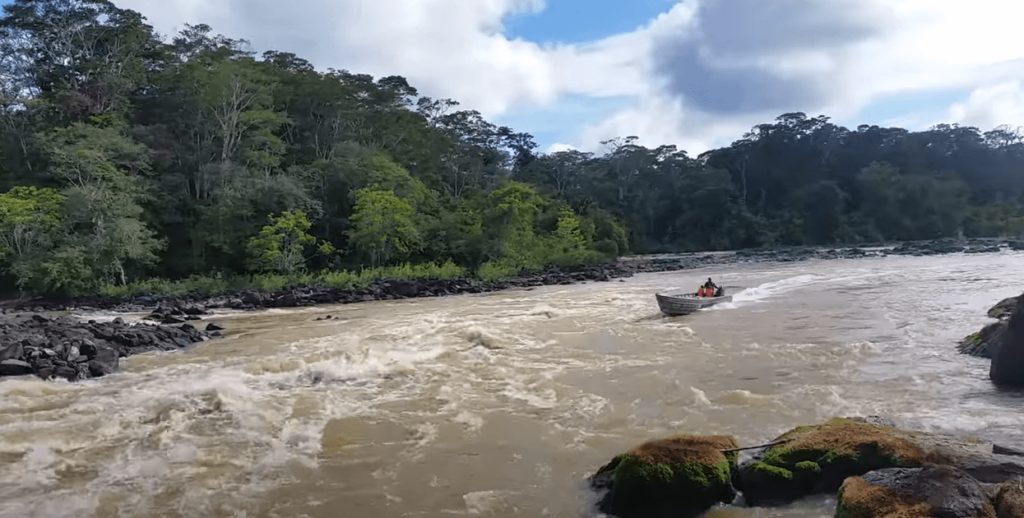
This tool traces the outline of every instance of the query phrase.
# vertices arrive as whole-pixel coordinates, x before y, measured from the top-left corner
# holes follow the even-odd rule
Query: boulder
[[[11,375],[15,376],[28,374],[32,372],[31,364],[21,360],[15,359],[10,359],[6,360],[0,361],[0,376]]]
[[[991,359],[995,350],[1000,346],[1007,328],[1007,323],[1004,319],[987,325],[978,332],[972,334],[964,338],[958,346],[958,352],[969,355],[978,357]]]
[[[958,345],[958,352],[973,356],[991,359],[1003,342],[1009,319],[1017,302],[1019,297],[1009,297],[1002,300],[988,310],[987,315],[991,318],[997,319],[997,321],[986,325],[979,331],[965,337]]]
[[[95,356],[88,362],[89,372],[94,377],[102,377],[113,373],[117,371],[119,366],[119,358],[118,354],[115,350],[108,348],[103,348],[98,350]]]
[[[841,486],[835,517],[840,518],[882,518],[886,517],[917,518],[995,518],[995,511],[984,488],[971,476],[959,469],[948,466],[928,465],[920,468],[894,468],[878,470],[861,476],[848,478]]]
[[[1012,312],[1012,311],[1016,304],[1019,297],[1009,297],[1004,299],[988,310],[987,314],[990,318],[994,318],[1002,320],[1008,319]]]
[[[990,379],[996,386],[1013,387],[1024,387],[1024,297],[1019,297],[1015,302],[1011,315],[1008,319],[1006,329],[1002,336],[1001,345],[992,353],[992,362],[990,366]]]
[[[622,455],[616,457],[591,477],[590,482],[595,489],[606,490],[598,505],[601,512],[621,518],[643,517],[648,518],[679,518],[696,517],[719,503],[729,503],[737,496],[731,484],[731,472],[735,465],[738,454],[722,452],[737,448],[736,439],[726,436],[702,436],[684,435],[645,443]]]
[[[748,505],[782,505],[810,495],[836,492],[847,477],[864,474],[873,470],[895,467],[920,466],[924,459],[924,452],[896,429],[888,425],[869,422],[865,419],[837,418],[822,424],[798,427],[785,433],[771,442],[778,443],[763,450],[741,466],[736,482]]]
[[[1019,478],[1009,482],[1005,483],[999,486],[995,492],[995,496],[993,500],[997,518],[1024,518],[1024,479]]]

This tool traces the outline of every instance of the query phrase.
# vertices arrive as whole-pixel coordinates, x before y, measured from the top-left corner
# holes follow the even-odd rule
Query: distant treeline
[[[255,57],[246,42],[213,35],[206,25],[189,26],[168,41],[156,34],[141,15],[103,0],[16,0],[5,7],[0,32],[0,290],[82,294],[151,277],[291,275],[433,263],[427,270],[496,278],[551,265],[565,266],[606,260],[626,253],[733,249],[778,244],[833,244],[934,238],[1018,234],[1024,231],[1024,135],[1004,127],[983,133],[974,128],[942,125],[923,132],[863,125],[854,131],[795,112],[754,128],[731,146],[692,157],[670,145],[648,150],[629,137],[607,141],[602,156],[575,151],[541,154],[531,135],[486,122],[477,111],[460,110],[457,101],[423,98],[402,76],[375,78],[342,70],[320,71],[293,53],[271,51]]]

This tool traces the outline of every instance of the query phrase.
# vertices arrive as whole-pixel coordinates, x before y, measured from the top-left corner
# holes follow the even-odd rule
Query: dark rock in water
[[[119,366],[119,357],[116,350],[105,348],[98,350],[97,354],[88,362],[89,372],[94,377],[100,377],[111,374],[117,371]]]
[[[875,517],[898,516],[902,518],[992,518],[996,514],[984,488],[968,474],[954,467],[929,465],[921,468],[896,468],[877,470],[859,477],[851,477],[844,482],[841,489],[836,513],[836,517]]]
[[[1004,299],[988,310],[987,314],[990,318],[994,318],[1004,320],[1009,318],[1017,302],[1018,297],[1009,297]]]
[[[994,351],[990,368],[990,378],[995,385],[1009,387],[1024,387],[1024,296],[1017,298],[999,347]]]
[[[215,323],[210,323],[206,326],[205,331],[221,331],[225,329],[221,326]]]
[[[119,358],[145,352],[177,350],[208,339],[210,335],[187,325],[178,328],[155,325],[128,325],[121,318],[107,323],[84,322],[68,317],[59,318],[7,316],[0,318],[0,354],[10,356],[0,363],[0,375],[21,375],[34,373],[43,379],[62,378],[71,381],[108,375],[118,370]]]
[[[736,495],[730,481],[731,469],[735,466],[736,453],[724,454],[721,450],[737,448],[735,438],[723,436],[678,436],[644,443],[625,454],[616,457],[591,477],[590,483],[596,490],[607,490],[598,505],[602,512],[621,518],[679,518],[696,517],[719,503],[731,503]]]
[[[32,368],[30,364],[24,361],[16,359],[9,359],[0,361],[0,376],[9,375],[15,375],[13,376],[28,374],[32,372]]]
[[[997,350],[1001,344],[1007,327],[1007,321],[1001,320],[987,325],[979,331],[968,336],[959,344],[957,349],[959,353],[978,357],[991,359],[995,350]]]
[[[180,324],[185,322],[184,318],[169,315],[164,317],[161,321],[162,324],[167,325]]]
[[[76,381],[79,377],[79,373],[76,369],[66,366],[58,366],[53,372],[53,377],[65,379],[68,381]],[[49,376],[48,376],[43,379],[49,379]]]
[[[1002,345],[1007,328],[1009,317],[1010,317],[1019,297],[1011,297],[1004,299],[988,310],[987,315],[999,320],[987,325],[979,331],[964,338],[958,345],[957,349],[959,353],[984,358],[993,358],[997,349]]]

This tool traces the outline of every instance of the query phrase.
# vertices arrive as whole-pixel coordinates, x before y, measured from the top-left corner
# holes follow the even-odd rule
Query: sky
[[[532,134],[544,153],[571,148],[601,152],[603,140],[634,135],[646,146],[673,144],[693,154],[730,144],[755,125],[771,121],[785,112],[802,111],[810,116],[825,115],[850,129],[864,123],[920,130],[942,122],[972,125],[986,131],[1001,125],[1024,126],[1024,47],[1019,40],[1019,20],[1024,18],[1024,3],[996,0],[630,0],[288,0],[114,0],[117,6],[141,12],[161,35],[170,36],[187,24],[205,23],[224,36],[248,39],[258,52],[271,49],[294,52],[322,70],[333,68],[381,76],[402,75],[425,96],[459,100],[461,109],[477,109],[490,121]]]

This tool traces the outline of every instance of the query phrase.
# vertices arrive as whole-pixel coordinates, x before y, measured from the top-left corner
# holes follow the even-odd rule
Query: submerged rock
[[[895,468],[878,470],[864,475],[846,479],[840,490],[835,518],[882,518],[886,517],[915,518],[995,518],[996,513],[987,493],[980,483],[965,472],[953,467],[929,465],[921,468]]]
[[[641,445],[627,453],[616,457],[590,478],[593,488],[606,491],[598,506],[602,512],[622,518],[642,517],[647,518],[678,518],[695,517],[719,503],[729,503],[737,496],[731,484],[731,471],[735,466],[737,456],[735,452],[726,454],[721,451],[738,448],[735,439],[727,436],[695,436],[687,435],[652,441]]]

